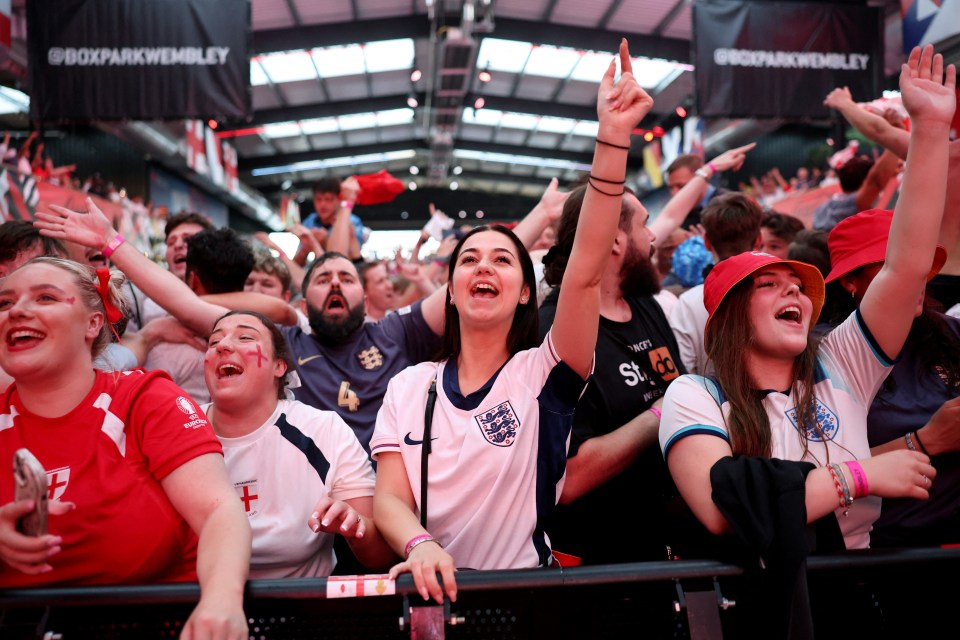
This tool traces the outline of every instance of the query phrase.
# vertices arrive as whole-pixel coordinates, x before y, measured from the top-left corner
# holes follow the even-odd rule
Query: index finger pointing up
[[[621,66],[621,75],[628,72],[632,73],[632,62],[629,53],[628,44],[626,38],[622,38],[621,41],[619,50]]]

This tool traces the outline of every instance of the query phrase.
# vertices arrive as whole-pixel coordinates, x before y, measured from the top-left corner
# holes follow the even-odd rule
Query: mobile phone
[[[20,518],[17,522],[16,527],[17,531],[25,535],[38,537],[48,533],[48,484],[46,472],[34,455],[28,449],[22,448],[16,451],[13,458],[13,470],[15,489],[15,501],[31,499],[35,504],[34,510]]]

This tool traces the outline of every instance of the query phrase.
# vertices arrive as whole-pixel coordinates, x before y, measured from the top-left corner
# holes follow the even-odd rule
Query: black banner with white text
[[[883,61],[883,39],[879,8],[821,3],[747,2],[728,0],[699,0],[693,8],[693,39],[697,110],[701,117],[806,118],[829,117],[829,110],[821,103],[828,92],[837,86],[848,86],[856,100],[872,100],[879,96]]]
[[[31,118],[48,122],[98,120],[202,119],[241,120],[250,113],[250,0],[31,0],[26,3],[29,36],[27,41],[31,84]]]

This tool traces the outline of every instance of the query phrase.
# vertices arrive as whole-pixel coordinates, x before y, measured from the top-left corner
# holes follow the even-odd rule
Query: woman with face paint
[[[15,501],[12,474],[0,473],[0,588],[55,585],[138,584],[199,580],[201,599],[183,629],[185,639],[214,629],[220,638],[247,638],[247,626],[243,608],[243,589],[249,569],[250,532],[223,463],[220,447],[205,417],[189,397],[162,372],[129,371],[121,374],[94,370],[93,361],[111,339],[111,327],[122,315],[121,275],[103,268],[96,270],[62,258],[34,258],[0,281],[0,364],[15,380],[3,394],[0,418],[0,459],[9,461],[20,447],[29,449],[45,469],[49,491],[49,533],[33,537],[17,532],[17,521],[35,510],[34,500]]]
[[[335,533],[344,537],[359,561],[370,569],[385,568],[395,557],[380,536],[373,519],[374,474],[371,463],[353,432],[335,412],[316,409],[286,397],[286,388],[296,376],[285,339],[273,323],[256,312],[233,311],[219,318],[210,335],[204,363],[205,378],[213,402],[204,408],[223,447],[228,472],[247,515],[253,534],[251,577],[267,579],[329,576],[337,562],[332,548]]]
[[[653,104],[634,77],[625,39],[620,46],[621,77],[615,84],[616,60],[612,60],[600,84],[597,101],[599,128],[591,175],[553,327],[539,347],[535,270],[526,249],[512,232],[500,226],[474,228],[459,241],[450,258],[444,337],[438,360],[410,367],[392,379],[378,417],[370,451],[378,463],[374,512],[389,545],[405,560],[391,569],[391,576],[410,571],[421,595],[442,602],[445,594],[456,600],[455,568],[500,569],[548,566],[555,562],[543,527],[560,494],[574,406],[591,372],[599,321],[600,281],[618,226],[631,133]],[[430,446],[425,482],[421,470],[423,446]]]

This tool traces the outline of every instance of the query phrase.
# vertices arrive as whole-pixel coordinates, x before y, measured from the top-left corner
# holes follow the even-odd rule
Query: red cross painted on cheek
[[[262,368],[262,364],[264,360],[267,360],[267,357],[263,355],[262,350],[260,345],[257,345],[256,352],[250,352],[250,355],[255,355],[257,359],[257,364],[258,368]]]

